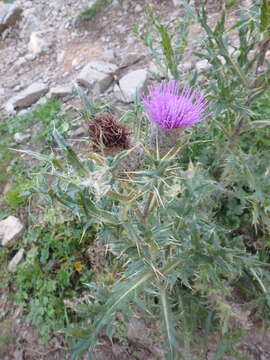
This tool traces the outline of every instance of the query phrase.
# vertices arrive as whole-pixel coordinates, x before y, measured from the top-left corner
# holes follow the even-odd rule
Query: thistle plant
[[[37,179],[35,190],[69,208],[78,222],[82,222],[85,230],[95,226],[97,240],[103,243],[113,260],[119,263],[119,269],[113,280],[101,282],[93,278],[85,285],[90,294],[89,302],[78,308],[79,325],[68,328],[66,332],[75,338],[72,350],[72,360],[78,359],[86,351],[93,359],[100,335],[115,340],[114,324],[120,319],[115,315],[122,312],[125,325],[131,315],[139,311],[150,322],[163,324],[158,338],[164,340],[164,356],[168,359],[200,359],[208,357],[209,339],[215,334],[220,340],[214,352],[214,358],[221,359],[234,347],[235,331],[244,332],[245,323],[231,302],[232,294],[245,293],[246,307],[253,311],[255,305],[265,324],[269,327],[270,282],[269,269],[269,186],[270,182],[269,167],[270,155],[264,144],[269,144],[268,120],[252,119],[257,110],[251,106],[261,96],[265,96],[264,102],[256,104],[269,110],[269,97],[266,93],[269,69],[265,69],[258,77],[254,71],[251,84],[246,77],[256,60],[248,60],[249,51],[254,47],[254,22],[245,20],[239,25],[240,53],[238,57],[229,54],[227,45],[222,33],[226,31],[224,13],[213,31],[210,27],[203,11],[198,13],[199,21],[209,35],[205,45],[208,50],[206,57],[213,67],[205,84],[211,105],[200,92],[171,81],[152,86],[142,99],[146,115],[151,124],[151,130],[142,141],[147,144],[143,156],[144,163],[129,177],[118,177],[117,170],[123,159],[133,160],[128,157],[133,148],[129,139],[130,134],[106,115],[93,118],[91,103],[87,110],[91,142],[99,148],[94,152],[77,155],[69,144],[54,130],[54,136],[62,156],[48,156],[27,152],[45,163]],[[248,225],[262,242],[261,251],[256,248],[255,240],[251,251],[244,233]],[[181,147],[181,159],[178,157],[183,129],[201,122],[200,126],[194,126],[192,139]],[[120,143],[121,149],[113,154],[102,150],[102,146]],[[222,174],[217,175],[213,170],[217,166],[222,167]],[[46,179],[48,175],[55,178],[53,186]],[[249,40],[242,31],[246,26],[250,34]],[[221,68],[220,55],[227,61]],[[153,148],[160,152],[162,156],[157,156]],[[211,121],[203,121],[211,114]],[[234,317],[240,321],[231,322]]]
[[[197,91],[189,87],[184,87],[182,90],[180,83],[173,81],[168,81],[151,87],[148,94],[143,97],[143,103],[147,116],[151,123],[151,128],[150,143],[153,148],[158,150],[163,155],[168,152],[179,143],[179,140],[182,132],[185,127],[193,125],[203,120],[209,116],[206,112],[209,106],[207,100]]]
[[[177,153],[172,154],[158,160],[149,154],[144,157],[148,167],[136,172],[136,177],[125,181],[115,178],[114,171],[122,157],[128,154],[124,151],[113,158],[100,155],[89,159],[80,160],[66,141],[55,130],[54,135],[59,147],[66,153],[67,164],[55,157],[40,156],[34,153],[29,154],[42,160],[45,164],[37,185],[42,193],[67,207],[83,222],[86,230],[93,225],[98,230],[97,238],[104,243],[117,261],[125,260],[114,284],[106,288],[106,299],[102,295],[104,291],[104,285],[89,283],[87,286],[92,295],[93,302],[78,310],[82,320],[79,331],[71,327],[67,332],[78,338],[73,348],[72,359],[78,359],[84,352],[88,352],[90,358],[94,358],[95,349],[100,334],[113,334],[111,327],[115,320],[115,313],[131,314],[139,307],[150,321],[160,318],[163,324],[162,333],[166,335],[164,346],[167,359],[175,359],[180,347],[184,347],[184,354],[190,354],[192,342],[198,346],[204,346],[200,342],[190,339],[190,331],[199,327],[207,334],[209,330],[207,308],[202,309],[204,303],[209,301],[213,304],[211,311],[218,311],[212,321],[213,330],[227,332],[230,317],[236,316],[227,304],[222,306],[222,298],[230,294],[230,286],[246,273],[257,277],[260,283],[259,259],[245,251],[242,240],[239,236],[231,237],[227,229],[215,223],[216,202],[219,202],[226,190],[208,176],[206,171],[195,167],[191,164],[186,171],[177,164]],[[53,175],[57,180],[53,187],[45,181],[48,174]],[[194,305],[192,323],[186,309]]]
[[[177,159],[177,150],[159,158],[146,150],[144,168],[135,172],[132,177],[124,179],[115,176],[115,172],[123,158],[127,157],[130,150],[124,150],[114,156],[98,153],[85,157],[76,155],[71,146],[62,138],[58,132],[54,130],[54,137],[59,147],[66,155],[66,162],[54,155],[50,157],[29,152],[33,156],[44,162],[44,167],[38,178],[37,189],[45,195],[69,208],[87,229],[93,226],[97,229],[96,240],[102,241],[116,261],[122,263],[118,276],[111,285],[106,285],[106,295],[104,299],[104,285],[92,282],[86,285],[91,293],[90,304],[77,309],[81,320],[80,329],[70,328],[66,331],[77,339],[72,351],[72,359],[77,359],[86,351],[92,359],[100,336],[105,334],[113,338],[113,325],[115,321],[115,314],[121,312],[126,316],[140,308],[150,322],[161,318],[162,334],[166,336],[164,351],[166,358],[175,360],[180,348],[184,349],[184,359],[192,355],[191,345],[202,347],[206,346],[196,339],[194,331],[199,328],[203,331],[206,338],[209,334],[209,312],[211,312],[211,328],[224,335],[230,331],[230,319],[237,316],[226,300],[232,287],[244,274],[257,280],[259,288],[266,289],[262,279],[261,264],[258,258],[246,251],[241,236],[231,236],[227,228],[216,223],[215,214],[218,204],[229,191],[210,177],[207,171],[190,163],[188,169],[182,168]],[[152,121],[158,120],[172,132],[175,126],[192,124],[203,120],[208,106],[204,98],[191,89],[187,89],[174,100],[186,105],[190,110],[190,119],[184,107],[178,113],[178,122],[165,111],[166,117],[153,117],[157,113],[152,112]],[[159,89],[179,89],[178,83],[161,84]],[[54,176],[57,182],[52,186],[46,182],[47,175]],[[161,104],[166,108],[166,102],[161,91]],[[193,317],[189,317],[188,307],[193,307]],[[168,109],[173,102],[172,97],[168,96]],[[210,308],[205,307],[204,303],[209,303]],[[151,104],[151,96],[147,98]],[[172,125],[169,119],[174,119]],[[189,339],[192,331],[193,338]]]

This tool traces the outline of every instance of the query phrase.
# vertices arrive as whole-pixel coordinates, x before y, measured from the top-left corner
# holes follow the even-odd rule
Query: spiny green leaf
[[[87,116],[88,119],[90,119],[92,115],[93,117],[94,112],[93,105],[87,97],[83,91],[80,86],[76,85],[75,88],[78,95],[82,103],[84,104]]]
[[[88,175],[88,172],[83,165],[76,154],[72,148],[60,134],[57,130],[54,130],[53,132],[53,136],[60,148],[64,149],[67,153],[67,158],[69,162],[75,170],[76,170],[83,175]]]
[[[175,351],[177,350],[176,345],[176,334],[175,327],[173,321],[173,317],[171,311],[170,305],[168,300],[167,291],[165,287],[162,287],[160,290],[161,308],[163,316],[165,330],[168,342],[169,348],[169,358],[170,360],[174,360],[175,358]]]
[[[29,150],[25,150],[11,149],[12,150],[13,150],[17,152],[24,153],[40,161],[46,162],[47,163],[51,163],[51,159],[50,157],[33,151]]]
[[[80,192],[79,194],[80,198],[80,202],[85,212],[86,216],[88,216],[96,219],[104,223],[109,224],[116,226],[121,224],[121,222],[108,211],[101,209],[95,205],[93,201],[90,198],[90,194],[86,193],[82,193]]]

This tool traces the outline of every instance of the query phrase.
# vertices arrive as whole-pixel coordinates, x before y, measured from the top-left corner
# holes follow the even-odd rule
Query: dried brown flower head
[[[102,142],[105,148],[110,148],[117,147],[123,149],[130,149],[130,137],[131,131],[117,121],[112,114],[105,113],[100,115],[95,116],[89,124],[89,135],[92,141],[95,148],[99,148],[99,147]]]

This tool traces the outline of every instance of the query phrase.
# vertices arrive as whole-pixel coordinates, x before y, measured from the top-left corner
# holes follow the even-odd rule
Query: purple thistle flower
[[[149,94],[143,96],[143,103],[147,114],[150,121],[159,125],[166,130],[170,130],[183,127],[190,126],[203,120],[210,115],[205,113],[209,106],[207,100],[197,91],[189,87],[186,87],[181,90],[181,85],[175,81],[171,81],[155,85],[150,88]]]

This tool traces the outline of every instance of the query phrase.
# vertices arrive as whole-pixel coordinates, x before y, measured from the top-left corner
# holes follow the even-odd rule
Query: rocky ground
[[[145,5],[143,1],[134,2],[128,1],[115,1],[101,12],[93,21],[85,22],[75,22],[81,10],[90,6],[92,1],[57,1],[53,2],[37,1],[36,2],[20,0],[15,3],[22,12],[17,12],[17,22],[2,32],[0,42],[1,58],[0,75],[1,79],[0,98],[0,104],[10,113],[14,112],[12,108],[5,105],[12,99],[34,83],[41,84],[37,89],[30,89],[30,93],[39,93],[32,99],[28,100],[15,101],[15,108],[23,108],[31,104],[57,86],[63,86],[69,90],[77,79],[85,65],[92,61],[97,60],[112,64],[108,69],[104,63],[98,64],[98,71],[112,73],[116,71],[121,65],[129,65],[142,59],[145,52],[142,45],[137,41],[132,32],[133,27],[137,22],[139,16],[142,20],[140,26],[144,27],[143,13]],[[81,83],[91,88],[96,77],[88,69],[83,77],[88,76],[88,82],[81,78]],[[163,1],[158,10],[173,15],[176,11],[173,5],[169,6]],[[107,85],[103,85],[101,91],[107,90]],[[23,99],[27,96],[23,94]]]
[[[142,88],[147,78],[146,69],[153,69],[147,56],[147,51],[140,41],[134,36],[133,31],[134,26],[139,24],[139,28],[143,29],[146,25],[144,10],[150,2],[141,0],[136,1],[124,0],[113,1],[111,5],[106,7],[90,21],[77,21],[78,16],[82,10],[90,6],[94,1],[77,1],[61,0],[50,2],[40,0],[32,1],[18,0],[11,5],[2,5],[0,9],[0,20],[2,12],[2,23],[6,11],[14,12],[11,25],[2,27],[0,42],[1,59],[0,74],[0,104],[3,108],[3,113],[13,114],[17,110],[23,109],[38,101],[41,97],[55,95],[66,95],[72,92],[72,88],[75,82],[79,82],[91,91],[113,93],[117,99],[129,102],[134,92],[134,88]],[[181,10],[176,0],[155,0],[150,3],[164,19],[176,18],[181,16]],[[122,80],[121,92],[118,88],[114,89],[112,79],[116,75],[120,80],[127,73],[137,69],[142,70]],[[195,47],[199,29],[194,25],[190,32],[190,49]],[[186,57],[188,61],[181,65],[187,70],[196,65],[195,58],[191,63],[188,51]],[[198,68],[206,65],[199,61]],[[210,10],[216,10],[217,6],[212,5]],[[100,83],[95,87],[96,82]]]
[[[37,0],[18,0],[8,5],[0,2],[0,120],[17,113],[23,114],[50,96],[58,96],[71,103],[75,101],[74,92],[74,84],[78,83],[89,93],[96,96],[107,96],[123,103],[131,103],[137,90],[144,87],[150,76],[150,70],[154,69],[152,61],[145,47],[133,34],[133,27],[139,24],[140,30],[146,26],[144,11],[150,0],[115,0],[89,21],[77,21],[78,16],[83,9],[90,7],[94,0],[57,0],[53,1]],[[64,350],[65,346],[61,337],[54,337],[46,346],[41,342],[34,328],[24,323],[21,309],[14,309],[13,316],[8,320],[12,323],[5,327],[11,330],[15,343],[10,352],[0,355],[0,360],[53,359],[62,360],[66,358]],[[148,326],[139,317],[132,320],[128,336],[133,342],[133,351],[139,354],[135,359],[161,359],[163,355],[158,344],[151,343]],[[197,45],[200,30],[195,23],[190,30],[189,48],[181,66],[186,71],[194,67],[200,70],[208,66],[205,62],[190,56],[191,52]],[[177,0],[152,0],[151,3],[162,18],[167,20],[180,17],[182,11]],[[270,359],[270,348],[267,333],[263,341],[251,331],[248,337],[253,338],[253,344],[245,351],[254,359]],[[115,344],[113,348],[105,340],[97,354],[98,360],[117,359],[131,359],[130,351]],[[12,216],[5,224],[1,223],[0,239],[2,243],[15,240],[25,226]],[[220,3],[216,1],[211,3],[209,8],[214,22]],[[19,252],[14,257],[9,267],[10,272],[22,258],[24,254]],[[12,306],[6,301],[1,304],[0,312],[4,314]],[[10,239],[6,239],[11,235],[7,228],[10,224],[13,229],[18,228]],[[5,336],[4,323],[0,335]]]

